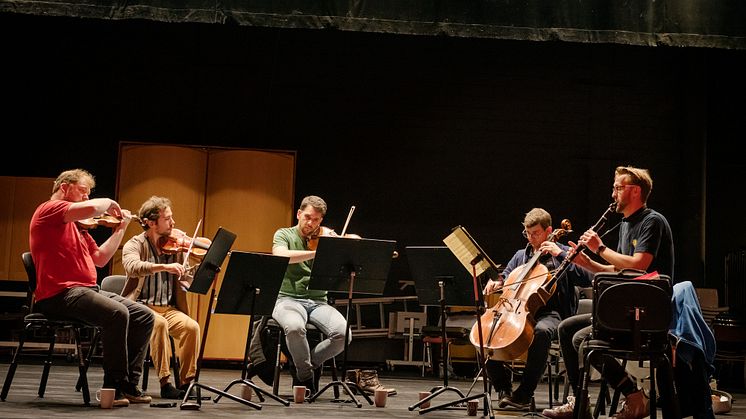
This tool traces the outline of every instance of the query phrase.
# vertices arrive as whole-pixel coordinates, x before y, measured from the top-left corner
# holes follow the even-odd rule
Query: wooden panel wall
[[[198,221],[203,220],[199,235],[211,238],[221,226],[237,234],[233,250],[271,252],[272,235],[277,228],[290,225],[293,219],[293,206],[295,167],[295,154],[290,152],[277,152],[253,150],[160,145],[128,144],[121,145],[118,184],[118,202],[135,213],[143,201],[152,195],[165,196],[172,200],[176,226],[191,235]],[[204,355],[204,359],[243,359],[249,316],[213,314]],[[191,316],[204,325],[208,306],[208,295],[189,294]],[[122,273],[121,252],[117,252],[111,271]],[[142,231],[136,226],[127,231],[126,240]],[[219,273],[216,283],[218,292],[223,277]],[[227,266],[227,258],[223,268]]]
[[[49,199],[55,178],[15,177],[0,176],[0,196],[4,197],[0,201],[0,280],[28,280],[21,259],[21,254],[29,249],[29,223],[34,212],[38,205]]]

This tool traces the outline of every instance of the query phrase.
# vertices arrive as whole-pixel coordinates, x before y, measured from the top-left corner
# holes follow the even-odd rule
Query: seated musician
[[[161,238],[169,238],[176,229],[170,200],[164,197],[152,196],[143,203],[138,213],[145,231],[131,238],[123,247],[122,260],[127,279],[121,295],[145,304],[155,312],[155,322],[150,340],[150,353],[160,381],[160,398],[173,399],[181,398],[195,376],[201,337],[199,324],[188,315],[189,311],[185,291],[179,280],[189,281],[195,271],[186,269],[183,262],[185,257],[184,251],[173,254],[166,253],[160,246]],[[172,350],[169,335],[173,337],[176,343],[177,356],[180,361],[179,377],[175,377],[176,387],[170,383]]]
[[[579,242],[609,263],[599,263],[580,252],[572,262],[593,272],[612,272],[625,268],[632,268],[644,271],[656,271],[660,274],[669,275],[673,281],[674,249],[671,229],[665,217],[661,214],[647,207],[646,203],[652,189],[652,179],[647,169],[620,166],[616,168],[612,190],[612,198],[616,204],[616,212],[624,215],[619,230],[619,239],[616,251],[606,247],[597,233],[591,230],[586,231],[580,238]],[[625,394],[625,403],[621,410],[615,417],[621,419],[641,419],[649,414],[648,400],[643,391],[638,389],[634,380],[624,369],[616,359],[605,355],[602,359],[591,359],[593,366],[599,371],[604,371],[605,377],[611,386]],[[567,376],[576,397],[579,392],[579,375],[578,354],[580,345],[592,331],[590,314],[581,314],[563,321],[560,327],[560,342],[564,359],[566,363]],[[573,416],[575,396],[569,396],[566,404],[553,409],[544,410],[543,414],[551,418],[569,418]]]
[[[578,285],[584,287],[591,286],[591,276],[589,272],[571,264],[566,274],[558,283],[556,291],[545,305],[532,315],[535,321],[533,341],[528,348],[525,368],[519,386],[513,391],[509,372],[503,362],[490,359],[486,364],[486,370],[495,389],[501,397],[498,407],[503,408],[508,406],[523,410],[528,409],[535,390],[545,370],[551,342],[557,335],[557,328],[561,320],[575,314],[578,304],[574,286]],[[527,247],[517,251],[505,268],[499,280],[495,281],[489,280],[484,290],[485,295],[496,292],[515,269],[524,264],[537,252],[542,252],[537,262],[545,265],[550,271],[559,266],[566,255],[569,247],[548,240],[552,229],[551,215],[542,208],[534,208],[527,213],[523,221],[524,230],[523,235],[528,241]]]
[[[296,214],[298,222],[296,226],[279,229],[274,233],[272,254],[291,258],[289,262],[272,315],[285,333],[287,346],[296,368],[293,385],[303,385],[315,393],[318,389],[321,366],[327,360],[343,352],[346,323],[344,316],[334,307],[328,304],[326,291],[308,289],[312,264],[317,251],[308,249],[308,242],[312,235],[317,233],[327,211],[327,204],[321,197],[311,195],[304,198]],[[326,338],[311,350],[306,337],[306,323],[314,324]]]

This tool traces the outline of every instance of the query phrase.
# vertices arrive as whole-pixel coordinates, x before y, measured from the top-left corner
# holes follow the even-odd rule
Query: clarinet
[[[569,267],[570,264],[578,254],[587,248],[587,244],[579,244],[573,251],[568,254],[557,269],[554,276],[545,286],[545,290],[552,290],[558,280],[562,277]],[[617,203],[613,201],[595,224],[591,228],[591,230],[598,233],[603,228],[607,221],[609,216],[616,211]]]

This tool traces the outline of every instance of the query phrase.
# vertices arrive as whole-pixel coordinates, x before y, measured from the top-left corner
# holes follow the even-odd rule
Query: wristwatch
[[[606,246],[604,245],[600,245],[597,250],[596,254],[599,255],[600,255],[602,251],[606,249]]]

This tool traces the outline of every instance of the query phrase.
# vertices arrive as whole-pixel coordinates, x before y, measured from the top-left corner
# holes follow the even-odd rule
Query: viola
[[[158,246],[162,252],[168,254],[175,254],[181,252],[187,252],[192,255],[201,258],[206,254],[211,244],[211,240],[204,237],[190,237],[180,230],[172,229],[171,235],[167,236],[159,237]]]
[[[105,227],[114,228],[118,227],[121,223],[122,219],[111,215],[107,213],[102,214],[102,215],[76,221],[79,228],[86,229],[92,229],[101,226]],[[133,215],[131,218],[140,221],[139,217]]]
[[[541,288],[551,276],[546,266],[537,262],[543,253],[536,251],[528,262],[515,268],[506,279],[502,288],[503,292],[496,304],[481,315],[481,323],[477,322],[472,328],[470,335],[470,342],[480,350],[479,335],[484,337],[484,348],[491,359],[505,361],[517,359],[526,353],[533,340],[535,321],[533,315],[540,307],[528,305],[528,301],[535,299],[534,295],[537,289]],[[561,223],[562,227],[553,231],[546,241],[556,241],[572,230],[569,220],[565,219]],[[480,331],[479,324],[483,327]]]

